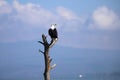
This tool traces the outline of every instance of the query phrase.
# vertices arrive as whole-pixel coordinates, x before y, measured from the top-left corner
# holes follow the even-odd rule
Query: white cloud
[[[10,13],[12,10],[10,6],[6,1],[2,0],[0,0],[0,14]]]
[[[91,24],[93,28],[101,29],[106,30],[112,30],[120,28],[120,18],[114,11],[110,9],[105,6],[103,6],[98,8],[93,12],[92,17],[93,23]]]
[[[74,13],[70,10],[66,8],[62,7],[58,7],[57,10],[58,14],[62,17],[67,20],[75,20],[80,18]]]
[[[57,13],[53,13],[53,12],[48,10],[44,8],[39,5],[33,4],[34,3],[21,4],[17,1],[14,1],[13,3],[13,7],[16,12],[16,16],[15,14],[14,17],[16,20],[19,20],[25,23],[34,25],[35,26],[49,26],[48,24],[54,23],[58,23],[60,26],[58,27],[62,27],[64,25],[65,30],[68,31],[74,31],[78,29],[78,27],[76,27],[79,23],[79,25],[82,24],[83,24],[84,18],[82,21],[82,18],[78,16],[72,11],[66,8],[62,7],[57,7],[55,11],[53,11]]]
[[[15,16],[15,18],[16,18],[24,22],[25,23],[35,25],[40,25],[38,26],[43,25],[45,25],[43,24],[49,23],[55,20],[54,18],[55,18],[54,14],[51,12],[41,7],[41,6],[30,3],[24,4],[24,5],[19,3],[18,1],[14,1],[13,4],[13,6],[17,13]]]
[[[63,26],[62,24],[63,27],[61,28],[65,31],[72,32],[79,31],[79,30],[82,24],[83,25],[85,21],[85,19],[80,16],[79,16],[75,13],[69,9],[65,8],[60,6],[61,7],[57,7],[57,11],[56,9],[58,16],[61,18],[59,18],[62,22]]]
[[[1,4],[3,7],[3,5],[7,6],[11,9],[11,13],[5,13],[9,15],[1,16],[0,17],[1,22],[0,23],[0,31],[1,29],[0,35],[4,35],[4,37],[1,37],[0,41],[1,41],[5,42],[10,41],[8,42],[13,41],[11,42],[15,41],[28,40],[33,40],[41,36],[37,36],[44,30],[49,27],[52,23],[56,23],[60,25],[58,25],[59,30],[64,31],[74,32],[79,29],[80,25],[82,24],[81,17],[77,16],[74,12],[66,8],[62,7],[56,7],[55,11],[51,11],[42,7],[39,5],[32,3],[21,4],[18,0],[14,0],[12,4],[8,4],[7,1],[3,1]],[[66,14],[61,13],[62,11]],[[12,37],[7,37],[10,36]],[[4,13],[2,14],[4,15]],[[4,21],[3,19],[4,17]],[[39,33],[38,31],[39,29]],[[35,32],[36,31],[38,32]],[[36,36],[38,37],[35,37]]]

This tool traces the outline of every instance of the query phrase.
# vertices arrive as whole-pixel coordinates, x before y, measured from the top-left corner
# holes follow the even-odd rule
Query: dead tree
[[[44,51],[43,51],[39,49],[39,53],[40,52],[44,55],[45,67],[43,75],[44,75],[44,80],[50,80],[50,70],[54,68],[56,65],[57,64],[55,64],[51,66],[51,64],[52,58],[50,58],[49,53],[50,47],[51,49],[50,45],[51,43],[49,44],[45,35],[43,33],[42,36],[42,41],[37,41],[40,43],[44,46]],[[52,40],[50,41],[52,42]]]

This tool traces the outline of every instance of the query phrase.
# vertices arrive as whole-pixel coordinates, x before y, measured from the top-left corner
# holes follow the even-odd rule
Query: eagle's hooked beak
[[[57,24],[54,24],[55,27]]]

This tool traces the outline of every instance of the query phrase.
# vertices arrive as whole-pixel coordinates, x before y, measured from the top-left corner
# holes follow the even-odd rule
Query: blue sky
[[[66,70],[65,69],[62,65],[69,67],[66,71],[66,73],[69,73],[69,70],[75,68],[75,72],[80,70],[84,72],[89,71],[87,72],[98,71],[106,71],[110,72],[115,71],[120,71],[119,67],[120,67],[119,59],[120,53],[119,55],[120,49],[120,4],[119,6],[120,1],[118,0],[0,0],[0,56],[0,70],[3,72],[0,72],[0,79],[8,74],[8,78],[11,76],[26,75],[24,72],[28,73],[32,73],[29,76],[34,73],[38,75],[39,77],[39,67],[43,66],[43,56],[39,55],[38,48],[43,49],[43,46],[37,43],[38,40],[42,40],[40,35],[44,34],[47,35],[48,42],[50,42],[50,38],[48,34],[48,30],[52,24],[56,23],[57,24],[58,36],[59,38],[57,42],[50,52],[51,56],[54,58],[53,62],[57,63],[58,67],[56,69],[53,73],[57,72],[62,74],[62,72],[60,72]],[[31,68],[32,68],[33,73],[30,72]],[[31,66],[31,65],[34,67],[33,69]],[[43,70],[41,67],[41,71]],[[81,69],[78,68],[81,67]]]
[[[44,33],[48,36],[47,31],[51,24],[56,23],[57,23],[59,35],[59,40],[57,44],[63,46],[73,47],[77,48],[106,49],[120,49],[120,44],[119,40],[120,40],[119,36],[120,26],[120,17],[119,12],[120,14],[119,7],[119,1],[117,0],[103,1],[105,0],[94,0],[90,1],[82,0],[71,1],[67,0],[68,1],[60,0],[56,1],[54,0],[50,1],[34,0],[1,0],[0,3],[0,37],[0,43],[12,43],[22,41],[31,41],[38,40],[41,34]]]

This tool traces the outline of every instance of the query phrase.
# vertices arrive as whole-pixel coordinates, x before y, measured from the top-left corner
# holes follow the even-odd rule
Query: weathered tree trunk
[[[50,80],[50,60],[49,51],[49,47],[45,47],[44,57],[45,63],[44,78],[44,80]]]
[[[44,52],[40,50],[39,50],[42,54],[43,52],[45,64],[44,75],[43,73],[44,77],[44,80],[50,80],[50,70],[56,66],[51,67],[50,64],[52,60],[49,55],[49,51],[50,47],[48,46],[50,46],[48,42],[47,41],[46,37],[43,33],[42,38],[43,42],[39,41],[38,42],[44,45]]]

